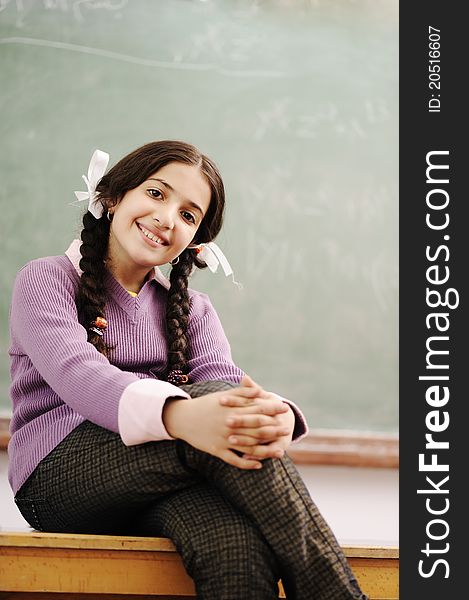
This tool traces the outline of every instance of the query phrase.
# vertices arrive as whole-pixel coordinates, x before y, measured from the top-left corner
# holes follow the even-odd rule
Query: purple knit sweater
[[[75,297],[79,276],[67,255],[34,260],[21,269],[16,278],[12,299],[10,324],[11,340],[10,352],[12,384],[10,390],[13,407],[9,448],[9,481],[15,494],[42,459],[54,449],[73,429],[85,420],[119,433],[118,411],[120,399],[129,385],[144,378],[161,378],[166,369],[167,347],[165,335],[165,311],[167,291],[155,278],[145,283],[138,296],[132,297],[108,271],[104,278],[109,294],[106,306],[106,341],[113,346],[112,363],[87,342],[87,331],[78,321]],[[218,317],[206,295],[190,289],[191,307],[188,330],[190,341],[189,369],[191,381],[223,380],[239,383],[244,372],[233,364],[229,345]],[[300,438],[307,429],[301,412],[293,406],[297,419],[294,438]]]

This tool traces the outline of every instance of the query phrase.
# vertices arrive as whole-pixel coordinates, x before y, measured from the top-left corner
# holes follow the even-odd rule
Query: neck
[[[113,276],[120,284],[125,289],[138,294],[147,280],[150,273],[151,273],[152,269],[147,269],[140,271],[125,272],[124,270],[117,268],[109,261],[107,261],[106,266]]]

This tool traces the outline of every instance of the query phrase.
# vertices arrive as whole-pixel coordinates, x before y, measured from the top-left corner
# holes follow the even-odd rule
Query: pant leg
[[[125,446],[118,435],[86,421],[77,428],[50,454],[44,459],[18,493],[16,500],[26,519],[36,528],[46,531],[119,534],[123,524],[153,503],[205,479],[257,526],[279,562],[288,598],[302,600],[347,600],[364,598],[332,533],[312,501],[301,479],[288,458],[263,461],[263,468],[255,471],[240,470],[181,441],[153,442],[130,447]],[[215,382],[209,382],[211,388],[205,391],[201,382],[189,392],[194,396],[214,391]],[[221,383],[219,389],[225,389],[233,385]]]
[[[214,487],[204,483],[199,483],[171,495],[144,510],[135,521],[130,524],[129,534],[164,536],[172,539],[181,555],[187,572],[194,579],[198,599],[203,600],[272,600],[278,598],[278,581],[280,577],[275,556],[252,521],[234,508]]]
[[[123,523],[158,498],[188,486],[200,479],[184,467],[179,459],[176,441],[163,441],[128,447],[123,444],[119,435],[86,421],[79,426],[43,460],[20,490],[15,499],[23,515],[34,527],[43,531],[108,534],[119,534]],[[33,509],[33,516],[24,513],[28,504]]]
[[[188,466],[198,470],[234,506],[256,524],[278,560],[287,598],[291,600],[367,600],[361,591],[342,551],[334,535],[312,500],[300,476],[288,456],[278,459],[264,459],[262,468],[254,471],[237,469],[217,458],[202,452],[181,441]]]
[[[153,442],[128,447],[124,445],[119,435],[86,421],[74,430],[47,456],[43,459],[16,495],[15,500],[25,519],[36,529],[55,532],[96,533],[118,534],[124,522],[158,499],[189,486],[200,480],[201,476],[186,467],[180,460],[179,442],[173,440]],[[233,387],[231,382],[209,381],[183,386],[194,397]]]

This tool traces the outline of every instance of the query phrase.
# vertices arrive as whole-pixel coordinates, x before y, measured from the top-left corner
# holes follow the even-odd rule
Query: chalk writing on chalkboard
[[[117,19],[122,17],[121,9],[127,5],[129,0],[0,0],[0,12],[9,6],[15,8],[18,13],[17,27],[20,27],[24,25],[28,17],[29,10],[33,5],[41,5],[45,11],[59,11],[65,13],[71,14],[77,22],[83,22],[86,12],[100,10],[114,11],[114,15]]]
[[[8,37],[6,38],[0,38],[0,44],[19,44],[33,46],[53,48],[61,50],[66,50],[120,61],[148,67],[154,67],[166,69],[197,71],[214,71],[224,76],[261,78],[268,77],[282,77],[283,75],[280,71],[270,70],[258,70],[252,69],[248,70],[233,69],[225,68],[213,63],[190,63],[162,61],[137,57],[103,49],[51,40],[21,37]]]

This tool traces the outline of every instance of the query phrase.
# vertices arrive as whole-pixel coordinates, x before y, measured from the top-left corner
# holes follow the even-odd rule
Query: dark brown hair
[[[88,331],[88,341],[96,347],[104,356],[109,356],[112,349],[99,334],[89,329],[93,321],[98,317],[105,317],[106,291],[104,284],[105,260],[108,247],[110,224],[106,216],[107,209],[118,204],[126,192],[139,186],[153,174],[169,163],[178,162],[198,167],[208,182],[211,192],[210,205],[199,227],[194,240],[195,243],[209,242],[215,238],[222,226],[225,202],[224,186],[217,167],[212,161],[192,145],[180,141],[170,140],[151,142],[135,150],[123,158],[103,176],[96,189],[104,209],[103,216],[98,220],[88,211],[84,214],[83,223],[80,267],[83,272],[77,292],[76,301],[80,321]],[[189,342],[186,335],[189,316],[190,303],[187,289],[189,276],[194,266],[205,268],[205,264],[197,259],[196,254],[193,250],[184,250],[179,257],[179,261],[172,268],[170,275],[171,286],[168,294],[166,316],[168,347],[167,373],[177,370],[187,373]]]

